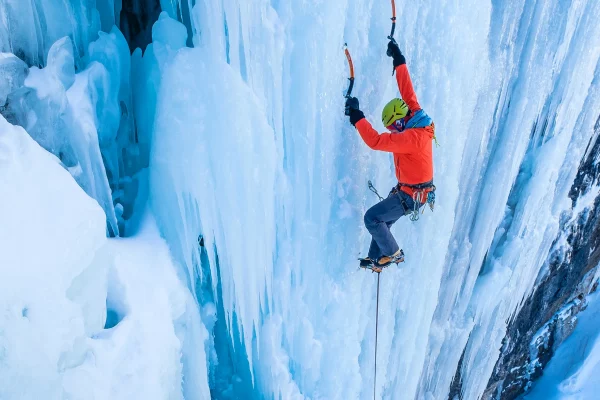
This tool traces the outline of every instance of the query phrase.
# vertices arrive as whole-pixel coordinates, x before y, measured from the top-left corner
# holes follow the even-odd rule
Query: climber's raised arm
[[[393,58],[393,64],[396,76],[398,87],[402,98],[406,103],[411,111],[414,113],[421,109],[417,99],[407,67],[405,58],[398,46],[393,40],[388,43],[387,55]]]

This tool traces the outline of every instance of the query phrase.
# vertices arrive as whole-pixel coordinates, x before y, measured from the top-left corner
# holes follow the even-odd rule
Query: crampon
[[[386,267],[393,263],[398,264],[404,261],[404,252],[400,249],[398,254],[390,257],[386,255],[378,260],[373,260],[368,257],[364,258],[359,258],[360,265],[359,263],[360,268],[368,269],[374,272],[380,273]]]

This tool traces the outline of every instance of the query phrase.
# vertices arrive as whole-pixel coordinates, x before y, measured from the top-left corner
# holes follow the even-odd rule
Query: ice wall
[[[209,395],[205,347],[208,336],[190,291],[179,282],[168,248],[159,236],[152,216],[144,213],[147,184],[148,142],[141,146],[134,126],[128,45],[120,31],[114,26],[114,14],[119,14],[120,1],[83,2],[0,2],[0,50],[16,53],[0,53],[0,180],[2,191],[0,223],[0,316],[0,399],[87,398],[207,399]],[[111,236],[136,233],[134,241],[105,241],[106,230]],[[31,24],[22,23],[27,12],[35,13]]]
[[[131,94],[131,61],[128,44],[116,25],[121,5],[121,1],[103,0],[88,2],[63,2],[54,0],[35,2],[6,1],[0,4],[0,38],[0,51],[5,51],[0,62],[0,111],[10,122],[23,126],[38,143],[61,159],[84,190],[101,204],[107,216],[107,231],[114,236],[131,234],[137,229],[132,222],[133,210],[142,184],[140,170],[147,166],[149,147],[140,145],[134,122],[134,113]],[[33,20],[28,22],[21,16],[34,13]],[[24,61],[32,68],[23,72]]]
[[[275,243],[274,196],[278,154],[273,140],[274,133],[256,96],[228,64],[207,50],[183,48],[187,32],[183,26],[163,15],[154,28],[153,53],[144,57],[155,57],[162,73],[152,145],[150,176],[151,186],[150,198],[158,220],[175,256],[184,265],[186,282],[196,291],[196,276],[200,274],[198,236],[204,233],[204,241],[210,265],[208,276],[212,276],[213,290],[216,294],[218,284],[222,290],[228,328],[232,328],[233,312],[238,316],[235,323],[242,327],[245,348],[252,349],[252,333],[262,311],[268,309]],[[260,269],[240,267],[246,265],[261,265]],[[240,208],[239,200],[244,200],[244,206]],[[202,93],[197,101],[191,100]]]
[[[107,172],[119,175],[114,153],[106,150],[117,147],[116,139],[120,121],[119,101],[118,97],[120,78],[118,67],[111,70],[106,60],[111,60],[110,48],[105,45],[102,52],[105,64],[94,61],[83,71],[76,75],[72,42],[67,36],[56,42],[50,49],[47,66],[42,69],[32,67],[24,81],[23,86],[15,89],[8,95],[4,113],[14,122],[26,128],[30,134],[40,145],[60,158],[84,190],[101,204],[107,216],[109,231],[116,235],[119,231]],[[103,153],[108,166],[108,172],[103,161]],[[103,44],[92,46],[92,61],[94,56],[93,49]]]
[[[208,398],[232,398],[372,398],[376,276],[356,271],[356,257],[366,251],[369,239],[361,221],[365,210],[377,200],[365,187],[370,178],[383,193],[395,183],[389,154],[370,152],[343,115],[347,70],[341,46],[347,41],[356,65],[355,91],[368,118],[378,127],[381,105],[397,94],[390,61],[385,54],[391,11],[388,2],[358,1],[160,1],[164,13],[152,28],[153,43],[130,58],[124,38],[112,24],[118,20],[121,1],[10,1],[0,3],[0,51],[13,53],[33,67],[27,71],[12,55],[0,57],[0,111],[57,156],[80,185],[104,208],[112,235],[121,232],[147,177],[140,169],[149,164],[150,203],[175,261],[173,265],[156,238],[143,229],[137,234],[152,246],[123,246],[121,260],[131,251],[147,255],[139,262],[155,265],[156,280],[142,281],[155,292],[154,302],[141,301],[143,290],[134,280],[146,272],[126,262],[109,275],[108,308],[118,328],[95,342],[107,369],[122,354],[136,353],[137,346],[165,346],[153,359],[135,358],[116,373],[117,378],[139,370],[129,387],[114,386],[100,371],[92,373],[113,396],[128,396],[141,381],[168,382],[167,386],[148,386],[144,394],[175,398]],[[558,230],[561,213],[571,207],[568,195],[578,165],[592,138],[599,105],[600,53],[597,1],[426,1],[398,4],[397,39],[406,55],[420,103],[434,119],[441,147],[435,149],[437,209],[417,223],[402,219],[393,229],[407,255],[406,263],[381,275],[377,398],[436,399],[459,394],[471,400],[481,397],[500,351],[507,321],[533,288]],[[173,269],[194,296],[192,300],[172,277]],[[151,309],[157,311],[159,325],[147,324]],[[100,344],[105,337],[119,350],[115,354]],[[77,375],[80,381],[91,366],[84,360]],[[82,386],[68,388],[75,395]]]
[[[370,398],[373,392],[374,276],[356,271],[356,256],[368,246],[361,215],[376,200],[365,186],[371,178],[383,192],[395,182],[389,156],[369,151],[343,116],[343,96],[347,73],[341,45],[347,41],[353,54],[357,78],[355,91],[368,118],[377,125],[382,104],[396,93],[390,60],[385,55],[390,13],[389,4],[364,1],[306,2],[258,1],[250,5],[233,0],[219,4],[199,2],[186,14],[191,2],[166,2],[171,17],[181,19],[194,35],[194,50],[182,49],[163,66],[151,161],[153,209],[191,287],[200,287],[209,279],[214,302],[223,306],[231,338],[229,353],[215,346],[219,363],[225,358],[250,373],[237,375],[257,397],[308,398]],[[596,1],[472,2],[466,4],[426,1],[416,6],[398,4],[397,40],[404,51],[421,104],[434,119],[441,147],[435,149],[436,181],[439,199],[434,215],[424,215],[416,225],[403,219],[393,228],[408,257],[405,265],[382,274],[377,398],[435,399],[447,397],[453,377],[460,377],[459,390],[466,399],[481,397],[497,358],[508,319],[532,288],[557,231],[559,214],[570,207],[567,194],[590,137],[598,106],[598,20],[600,5]],[[213,393],[218,399],[232,396],[231,387],[213,379]],[[212,372],[220,368],[215,360],[208,358]],[[247,355],[247,365],[231,354]],[[205,248],[198,248],[197,237],[202,234]]]
[[[206,364],[185,358],[181,352],[194,353],[204,360],[204,343],[208,335],[201,323],[193,297],[177,278],[168,247],[160,237],[152,216],[147,213],[136,238],[128,240],[106,239],[104,213],[95,200],[87,196],[55,157],[43,149],[21,128],[10,124],[0,115],[0,221],[0,368],[0,398],[9,400],[62,399],[168,399],[208,399],[209,394]]]
[[[51,46],[61,37],[68,36],[73,40],[77,65],[80,66],[81,57],[83,57],[89,43],[97,38],[100,30],[109,31],[116,22],[118,26],[122,0],[75,0],[71,1],[43,0],[35,1],[25,0],[4,0],[0,6],[0,52],[7,52],[14,53],[30,65],[42,66],[46,64],[46,57]]]
[[[421,394],[432,393],[436,398],[443,394],[453,376],[436,366],[457,363],[465,348],[461,369],[462,392],[466,398],[477,398],[485,388],[503,339],[507,321],[530,292],[558,231],[560,214],[571,207],[568,193],[585,150],[593,135],[593,126],[598,116],[598,43],[592,38],[599,33],[593,21],[600,11],[596,3],[541,3],[497,6],[492,9],[489,42],[492,65],[498,66],[482,92],[478,104],[485,104],[485,99],[499,99],[497,104],[476,114],[491,116],[485,126],[491,137],[480,143],[470,143],[477,151],[464,151],[462,162],[477,168],[464,168],[458,186],[469,195],[464,203],[458,203],[457,219],[450,242],[457,247],[446,255],[447,268],[443,281],[447,285],[440,293],[434,322],[439,328],[429,343],[429,373],[421,378]],[[445,330],[449,320],[453,329]]]

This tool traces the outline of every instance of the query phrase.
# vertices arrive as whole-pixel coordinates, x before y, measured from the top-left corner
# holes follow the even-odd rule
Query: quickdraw
[[[348,49],[347,43],[345,43],[344,46],[344,51],[348,62],[350,74],[349,81],[350,81],[349,86],[345,95],[345,98],[349,98],[351,97],[351,93],[353,89],[354,83],[354,69],[352,59],[350,53]]]
[[[368,182],[368,186],[369,190],[376,194],[379,199],[379,201],[383,201],[384,199],[378,192],[374,186],[373,185],[370,179]]]
[[[414,222],[419,220],[419,211],[422,206],[426,203],[428,204],[432,212],[434,211],[435,199],[435,193],[436,187],[432,183],[430,187],[417,189],[413,194],[413,202],[414,204],[413,209],[410,213],[410,220]],[[424,213],[425,210],[424,207],[420,214]]]
[[[425,189],[417,190],[413,195],[413,202],[414,204],[413,209],[410,213],[410,220],[414,222],[419,220],[419,210],[425,203],[429,204],[429,208],[433,211],[433,207],[435,203],[435,185],[433,191],[427,192],[427,198],[424,199],[423,197],[425,194]],[[425,213],[425,208],[422,209],[421,214]]]
[[[414,190],[412,197],[414,205],[412,211],[405,205],[406,215],[410,215],[410,220],[414,222],[419,220],[419,212],[422,206],[426,203],[428,204],[432,212],[434,211],[435,199],[435,192],[436,188],[432,181],[431,181],[420,184],[416,184],[416,185],[401,183],[395,186],[392,192],[398,193],[403,186]],[[424,214],[424,209],[420,212]]]

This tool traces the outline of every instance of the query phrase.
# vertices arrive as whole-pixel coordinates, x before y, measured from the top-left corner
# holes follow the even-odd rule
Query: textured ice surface
[[[7,112],[17,124],[25,128],[32,137],[44,148],[57,156],[87,193],[98,201],[105,211],[110,231],[116,234],[118,230],[111,192],[100,146],[103,138],[110,143],[104,147],[109,149],[116,145],[115,139],[120,122],[119,101],[119,88],[120,76],[97,62],[91,62],[89,67],[75,75],[72,41],[66,37],[59,40],[50,48],[47,67],[40,69],[34,66],[30,69],[23,86],[15,89],[8,95]],[[114,164],[110,154],[107,149],[105,158],[109,166]],[[117,83],[111,87],[110,81]],[[106,138],[112,136],[112,140]],[[118,178],[118,166],[116,170]]]
[[[65,1],[49,0],[30,1],[14,0],[4,0],[0,6],[0,51],[14,53],[30,65],[42,66],[46,64],[46,57],[50,48],[55,41],[65,36],[70,36],[73,40],[76,58],[78,62],[89,42],[95,39],[100,28],[100,15],[95,7],[95,2],[84,0]],[[98,3],[112,3],[112,0],[100,1]]]
[[[226,62],[211,59],[210,55],[198,49],[184,49],[164,66],[158,103],[150,171],[151,187],[150,195],[157,218],[178,260],[186,261],[188,284],[195,287],[193,258],[198,252],[198,236],[203,232],[211,232],[205,239],[213,277],[217,277],[217,257],[220,264],[220,282],[225,296],[223,302],[227,310],[233,310],[236,304],[240,324],[252,331],[253,323],[258,322],[261,310],[267,308],[275,242],[274,197],[277,152],[273,140],[274,134],[255,96]],[[199,216],[200,203],[212,211]],[[245,345],[251,349],[251,335],[245,335]],[[260,268],[241,267],[249,262],[258,264]],[[192,100],[198,93],[204,93],[203,99]],[[231,325],[232,314],[227,317]]]
[[[0,221],[0,361],[0,398],[25,400],[46,399],[184,399],[209,399],[206,364],[181,358],[182,349],[193,348],[199,359],[204,360],[204,344],[207,334],[201,323],[193,298],[176,276],[168,248],[160,237],[152,217],[147,215],[135,239],[107,240],[105,234],[105,216],[96,201],[86,195],[54,156],[44,150],[19,127],[12,126],[0,115]]]
[[[341,46],[347,41],[356,65],[356,94],[367,117],[379,128],[381,106],[397,93],[390,60],[385,56],[390,13],[389,2],[308,0],[300,2],[273,0],[206,2],[162,0],[163,14],[153,29],[154,43],[128,60],[123,36],[109,25],[122,5],[116,0],[91,9],[88,2],[35,2],[5,2],[0,19],[0,51],[13,51],[31,64],[47,65],[44,69],[31,69],[24,86],[8,95],[10,109],[32,136],[55,154],[104,209],[114,233],[119,220],[112,204],[121,202],[134,167],[125,161],[139,149],[140,165],[149,164],[150,204],[175,262],[169,266],[194,295],[198,309],[176,294],[167,304],[155,295],[149,307],[172,312],[155,336],[147,335],[145,320],[131,328],[126,317],[118,324],[150,346],[166,343],[158,357],[171,365],[181,351],[181,367],[164,371],[170,383],[183,375],[181,390],[150,386],[145,393],[206,399],[210,383],[213,398],[362,399],[372,398],[376,276],[356,271],[356,258],[370,241],[361,221],[365,210],[377,200],[365,187],[370,178],[383,193],[395,183],[390,155],[369,151],[342,113],[348,72]],[[406,57],[420,103],[434,120],[441,147],[434,149],[438,205],[416,223],[401,219],[393,230],[407,256],[401,268],[389,268],[381,277],[377,397],[389,399],[445,399],[459,367],[462,398],[475,400],[482,395],[499,353],[506,323],[532,288],[557,232],[559,216],[572,205],[567,195],[581,159],[591,139],[600,103],[600,1],[447,1],[429,0],[398,7],[397,39]],[[117,317],[139,303],[119,294],[120,280],[130,275],[123,271],[109,275],[108,306]],[[116,376],[126,376],[128,368],[147,366],[147,378],[156,381],[155,359],[134,358]],[[125,354],[139,354],[131,344],[115,331],[113,338]],[[27,15],[22,24],[7,27],[6,13]],[[175,287],[170,279],[157,274],[156,288]],[[76,74],[71,70],[66,35],[71,37]],[[113,397],[133,393],[106,383]],[[109,366],[111,354],[105,347],[98,357]],[[133,137],[131,114],[135,118],[138,136]],[[29,17],[35,9],[45,20]],[[120,190],[111,194],[108,181]]]
[[[15,89],[22,86],[27,75],[28,69],[26,64],[12,53],[0,53],[0,107],[4,106],[8,95]]]
[[[134,122],[134,114],[131,93],[131,61],[128,44],[116,25],[121,8],[121,1],[106,0],[98,2],[45,0],[28,2],[8,1],[0,3],[0,51],[12,52],[31,66],[31,73],[23,74],[12,60],[3,56],[0,72],[3,81],[0,87],[0,109],[9,120],[22,126],[45,148],[60,158],[87,193],[99,201],[106,213],[108,230],[111,235],[125,234],[130,228],[128,222],[141,185],[137,175],[147,164],[147,149],[140,155]],[[28,81],[23,85],[24,74]]]
[[[390,60],[384,57],[390,10],[387,2],[255,2],[251,5],[233,0],[219,4],[200,2],[187,14],[185,0],[167,12],[190,26],[196,49],[183,49],[163,66],[150,167],[153,206],[161,229],[194,288],[209,274],[217,304],[222,303],[232,339],[230,352],[243,355],[237,370],[256,396],[342,399],[372,397],[375,276],[356,272],[356,257],[368,242],[361,215],[376,200],[365,188],[369,178],[384,192],[394,181],[389,155],[369,152],[342,114],[347,72],[341,45],[347,40],[354,59],[357,77],[355,91],[368,118],[378,126],[380,108],[396,91]],[[498,355],[507,321],[531,289],[557,231],[559,214],[570,205],[567,195],[578,165],[592,135],[598,107],[598,44],[600,5],[594,1],[566,2],[471,2],[467,4],[428,1],[416,7],[399,7],[397,38],[406,55],[420,103],[434,119],[441,147],[435,149],[436,183],[439,197],[435,214],[423,216],[416,225],[404,219],[393,228],[408,257],[405,264],[382,275],[379,331],[378,398],[435,399],[446,398],[462,354],[461,375],[463,398],[475,399],[482,395]],[[235,396],[235,378],[229,387],[213,380],[217,398]],[[204,234],[205,250],[197,250],[197,235]],[[220,360],[226,355],[214,344]],[[209,360],[217,374],[220,365]]]
[[[131,61],[126,41],[119,30],[115,27],[108,33],[100,32],[98,39],[89,44],[85,67],[76,72],[72,40],[67,36],[56,41],[49,50],[46,67],[42,68],[31,67],[22,87],[11,87],[6,108],[13,121],[26,128],[33,138],[46,149],[59,157],[85,191],[99,202],[107,216],[108,231],[112,235],[118,235],[125,225],[122,216],[115,211],[134,202],[136,191],[132,195],[130,181],[137,179],[134,175],[141,169],[134,126],[134,114],[130,84]],[[136,183],[134,190],[139,189]]]

